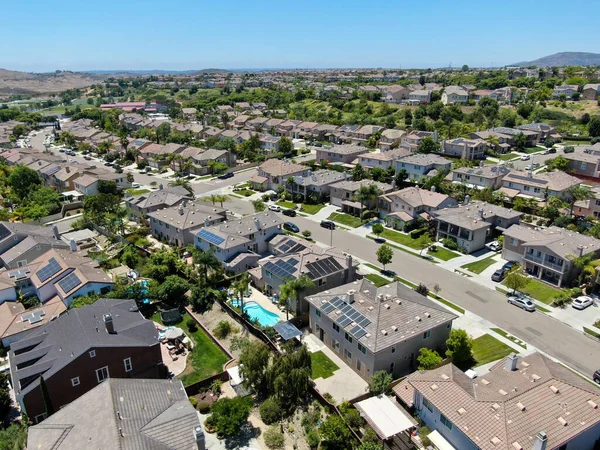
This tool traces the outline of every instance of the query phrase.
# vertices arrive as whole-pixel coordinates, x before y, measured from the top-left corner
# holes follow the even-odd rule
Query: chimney
[[[584,246],[580,245],[577,248],[579,252],[579,256],[580,258],[583,254]]]
[[[355,299],[355,290],[352,289],[347,291],[348,304],[350,304],[354,303]]]
[[[72,252],[76,252],[78,249],[76,241],[73,239],[71,239],[69,243],[70,247],[70,249]]]
[[[205,435],[201,425],[197,425],[194,429],[193,431],[197,447],[198,450],[205,450],[206,448],[205,439]]]
[[[183,204],[180,204],[178,210],[179,215],[183,215],[184,213]]]
[[[103,315],[103,320],[105,324],[106,331],[110,334],[116,334],[114,327],[113,319],[111,314],[109,313],[108,313]]]
[[[211,224],[210,223],[208,218],[205,218],[204,222],[204,226],[207,227]]]
[[[354,276],[353,259],[352,255],[348,254],[346,257],[346,261],[347,277],[346,281],[347,283],[353,281]]]
[[[53,225],[52,228],[53,233],[56,240],[60,240],[60,234],[56,225]]]
[[[482,220],[484,217],[484,209],[482,208],[478,208],[479,215],[481,218]]]
[[[431,192],[436,192],[436,186],[434,185],[432,185],[430,189]]]
[[[163,188],[163,184],[159,184],[159,190],[163,190],[164,186]]]
[[[66,173],[70,173],[70,169],[71,170],[69,166],[68,166],[65,168],[66,172]]]
[[[518,360],[516,354],[513,352],[508,355],[505,361],[505,369],[508,371],[515,371],[517,367],[517,362]]]
[[[256,228],[260,231],[262,228],[260,221],[258,217],[255,217],[254,219]]]
[[[464,201],[464,205],[468,205],[470,201],[470,195],[467,194],[465,197]]]
[[[548,441],[547,435],[545,431],[540,431],[536,435],[532,450],[546,450],[547,444],[547,439]]]

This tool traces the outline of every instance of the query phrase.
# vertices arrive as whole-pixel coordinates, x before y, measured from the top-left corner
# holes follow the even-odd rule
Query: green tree
[[[27,439],[27,425],[20,422],[13,422],[6,428],[0,430],[0,450],[21,450],[26,447]]]
[[[266,207],[266,206],[265,202],[261,199],[255,199],[257,200],[252,200],[252,204],[256,213],[260,212],[265,211]]]
[[[527,139],[523,132],[518,132],[514,137],[514,144],[516,148],[521,150],[525,148],[527,144]]]
[[[459,367],[463,365],[471,363],[474,359],[472,353],[473,340],[469,336],[464,329],[452,329],[450,335],[446,342],[447,349],[446,352],[446,356],[453,359],[453,362]]]
[[[439,151],[440,147],[440,144],[436,142],[433,138],[427,136],[422,139],[417,148],[417,152],[420,153],[431,153]]]
[[[374,235],[375,234],[379,239],[380,235],[384,232],[384,226],[380,223],[377,223],[373,224],[371,229]]]
[[[600,116],[596,115],[591,117],[588,123],[588,133],[590,137],[600,137]]]
[[[568,196],[570,208],[570,212],[569,213],[571,217],[573,215],[573,211],[574,205],[577,201],[586,200],[595,197],[592,191],[589,187],[580,185],[576,185],[571,187],[568,191]]]
[[[274,425],[269,427],[265,433],[264,436],[265,445],[270,449],[283,449],[285,444],[285,439],[283,434],[279,426]]]
[[[281,136],[280,138],[279,145],[279,151],[282,153],[284,157],[290,157],[295,156],[296,152],[295,152],[293,144],[291,140],[285,136]]]
[[[565,171],[568,169],[570,162],[569,160],[561,156],[557,156],[559,157],[556,157],[546,161],[546,163],[548,170],[552,171],[553,170]]]
[[[356,199],[360,202],[362,211],[364,204],[368,204],[374,200],[383,193],[377,185],[373,184],[363,184],[356,192]]]
[[[369,383],[369,391],[374,395],[385,394],[389,392],[393,379],[392,375],[385,371],[381,370],[374,373]]]
[[[23,209],[23,218],[29,219],[34,221],[38,221],[49,214],[49,210],[42,205],[32,203]]]
[[[238,434],[243,426],[246,425],[252,406],[252,399],[248,397],[237,397],[233,398],[221,398],[211,406],[211,414],[206,421],[219,433],[225,436],[234,436]]]
[[[189,290],[189,283],[183,278],[177,275],[168,275],[160,286],[158,299],[170,303],[185,304],[187,300],[185,293]]]
[[[359,450],[381,450],[382,448],[381,444],[367,441],[368,442],[364,442],[356,449]]]
[[[397,173],[395,179],[397,189],[398,188],[400,188],[404,186],[405,182],[409,177],[409,175],[406,169],[400,169]]]
[[[11,173],[8,179],[8,183],[15,195],[20,199],[26,198],[29,193],[42,185],[42,180],[38,173],[34,170],[22,165],[18,165]]]
[[[12,135],[17,139],[18,139],[22,136],[27,135],[28,131],[29,131],[27,127],[23,125],[15,125],[12,130]]]
[[[193,257],[194,264],[198,265],[202,281],[205,283],[207,282],[208,278],[209,271],[218,271],[222,268],[221,264],[214,254],[214,252],[212,249],[208,251],[202,251],[198,250],[192,253]]]
[[[328,450],[345,450],[352,447],[351,443],[353,439],[349,429],[338,415],[332,413],[321,426],[319,430],[324,448]]]
[[[12,401],[9,394],[9,375],[5,373],[0,373],[0,417],[4,418],[9,409],[11,405]],[[0,449],[2,448],[0,445]]]
[[[310,289],[315,287],[314,283],[309,279],[307,275],[303,274],[299,278],[295,279],[290,279],[280,288],[282,300],[285,302],[286,310],[286,320],[290,319],[289,318],[289,301],[290,297],[294,297],[296,301],[296,309],[298,313],[300,306],[300,300],[301,294]]]
[[[233,285],[233,289],[238,295],[239,302],[239,306],[242,316],[246,315],[244,308],[244,294],[248,291],[250,283],[250,276],[248,272],[244,272],[240,277]]]
[[[508,288],[513,290],[513,295],[518,290],[524,288],[528,283],[527,278],[523,275],[522,270],[517,270],[513,269],[507,275],[504,283]]]
[[[353,181],[360,181],[366,178],[367,178],[367,174],[365,170],[361,164],[356,164],[354,168],[353,167],[351,175]]]
[[[240,365],[240,373],[243,379],[243,383],[245,387],[254,389],[258,395],[266,395],[268,388],[268,369],[271,356],[269,348],[265,344],[260,341],[252,341],[242,349],[239,359]]]
[[[433,242],[431,238],[428,233],[424,233],[419,237],[418,242],[418,243],[420,250],[420,255],[422,255],[423,250],[427,249],[432,243]]]
[[[305,344],[296,350],[293,344],[283,345],[284,351],[282,355],[272,360],[272,366],[270,367],[268,377],[270,381],[270,392],[276,397],[280,404],[290,412],[294,410],[296,406],[301,400],[305,399],[309,391],[311,383],[312,364],[310,354]]]
[[[431,350],[427,348],[421,348],[418,355],[417,360],[419,364],[418,366],[418,370],[430,370],[436,368],[443,360],[441,356],[434,350]]]
[[[393,256],[393,252],[392,248],[388,245],[386,244],[382,244],[378,249],[376,253],[377,259],[378,262],[383,265],[385,271],[385,269],[386,265],[391,263],[392,261]]]
[[[156,128],[156,133],[157,141],[160,143],[166,143],[168,140],[171,133],[171,127],[169,123],[165,122],[160,125]]]
[[[126,176],[127,182],[132,183],[136,180],[135,179],[134,176],[132,172],[128,172]]]
[[[182,178],[178,178],[178,179],[168,182],[168,186],[172,187],[176,187],[177,186],[182,187],[188,191],[191,196],[194,196],[195,194],[191,185],[187,180]]]

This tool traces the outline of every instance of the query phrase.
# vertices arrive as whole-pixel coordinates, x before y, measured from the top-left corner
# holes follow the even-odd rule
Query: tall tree
[[[393,256],[393,252],[392,248],[388,245],[386,244],[382,244],[384,245],[380,246],[376,253],[377,259],[379,263],[383,265],[385,271],[386,265],[391,263],[392,261]]]
[[[195,195],[193,188],[192,188],[190,183],[187,180],[180,178],[177,179],[169,182],[167,186],[173,187],[177,186],[182,187],[188,191],[192,196]]]
[[[309,279],[307,275],[304,274],[299,277],[300,278],[288,280],[285,284],[281,286],[282,300],[286,301],[285,302],[286,310],[286,320],[289,320],[289,298],[292,296],[296,299],[296,309],[298,310],[300,302],[300,298],[301,294],[315,286],[313,282]],[[284,291],[285,293],[285,299],[284,296]]]
[[[361,211],[363,208],[365,203],[369,203],[375,199],[379,196],[383,194],[380,188],[375,184],[364,184],[357,190],[356,194],[356,198],[361,204]]]
[[[193,253],[193,259],[195,264],[199,266],[201,276],[201,280],[206,284],[208,277],[209,271],[216,271],[222,268],[221,264],[214,254],[213,250],[205,251],[201,251],[199,250]]]
[[[436,152],[440,150],[440,144],[436,142],[433,138],[427,136],[422,139],[417,148],[417,152],[420,153],[431,153]]]
[[[250,282],[250,277],[248,272],[244,272],[240,277],[233,285],[234,290],[238,295],[239,302],[239,306],[242,316],[246,315],[245,314],[244,307],[244,296],[249,288]]]
[[[568,191],[568,195],[570,208],[570,217],[573,213],[574,204],[578,201],[587,200],[594,197],[594,195],[592,191],[589,187],[580,185],[576,185],[571,187]]]
[[[31,192],[42,184],[42,180],[39,174],[32,169],[23,165],[18,165],[9,176],[8,183],[15,195],[20,199],[24,199]]]
[[[271,355],[269,347],[261,341],[251,341],[249,344],[243,347],[239,358],[240,366],[240,372],[245,387],[254,389],[259,396],[265,396],[268,389],[268,375],[267,371]]]

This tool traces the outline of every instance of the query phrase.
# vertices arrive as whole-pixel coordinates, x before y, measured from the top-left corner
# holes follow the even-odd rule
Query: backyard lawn
[[[312,379],[322,378],[325,379],[333,375],[334,371],[338,370],[340,368],[323,353],[323,351],[319,351],[310,354],[311,358],[312,366]]]
[[[377,274],[368,274],[364,277],[373,283],[378,287],[380,287],[391,283],[391,281]]]
[[[347,214],[343,213],[339,213],[333,212],[328,218],[328,219],[342,224],[350,227],[355,228],[361,226],[362,222],[360,218]]]
[[[296,204],[286,201],[278,201],[276,204],[282,207],[289,209],[296,209]]]
[[[484,259],[463,265],[460,267],[470,271],[474,273],[479,274],[497,261],[493,259],[495,255]]]
[[[435,252],[428,252],[428,254],[444,261],[447,261],[457,257],[461,256],[460,254],[440,246],[437,246],[437,251]]]
[[[509,354],[515,351],[510,347],[487,333],[485,335],[473,340],[473,355],[476,361],[475,366],[480,366],[497,360],[505,357]]]
[[[323,208],[326,206],[323,204],[312,205],[306,204],[302,204],[301,209],[301,211],[305,212],[305,213],[313,215],[317,213]]]

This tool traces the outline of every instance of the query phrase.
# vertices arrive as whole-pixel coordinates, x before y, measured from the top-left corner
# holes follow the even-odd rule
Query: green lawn
[[[147,193],[152,191],[145,189],[140,189],[130,188],[126,190],[131,196],[134,196]]]
[[[434,293],[430,293],[429,295],[445,305],[458,312],[462,314],[465,314],[465,310],[457,305],[439,296]]]
[[[328,218],[328,219],[342,224],[350,227],[355,228],[361,226],[362,222],[360,218],[348,214],[342,213],[337,213],[333,212]]]
[[[333,375],[334,371],[338,370],[340,368],[323,353],[323,351],[319,351],[310,354],[311,358],[312,366],[312,379],[322,378],[325,379]]]
[[[457,257],[461,256],[460,254],[440,246],[437,246],[437,251],[435,252],[428,252],[428,254],[444,261],[447,261]]]
[[[510,153],[504,154],[499,155],[498,158],[501,160],[506,161],[510,160],[519,156],[518,154],[511,152]]]
[[[552,303],[554,298],[561,290],[553,287],[540,281],[534,279],[530,279],[528,284],[523,288],[522,287],[521,292],[530,296],[537,300],[549,305]]]
[[[308,214],[313,215],[319,212],[326,205],[322,204],[312,205],[306,204],[302,204],[301,208],[301,212],[302,211]]]
[[[522,150],[520,151],[527,154],[529,154],[539,152],[544,150],[538,147],[529,147]]]
[[[491,159],[485,159],[484,162],[484,164],[490,165],[494,165],[498,164],[498,162],[490,160]]]
[[[510,347],[492,336],[488,334],[486,334],[474,340],[473,341],[473,355],[476,361],[475,366],[480,366],[497,360],[505,357],[509,354],[515,351]]]
[[[233,191],[237,194],[244,197],[248,197],[256,193],[254,191],[250,189],[240,189],[242,190]]]
[[[364,277],[373,283],[378,287],[380,287],[391,283],[391,281],[377,274],[368,274]]]
[[[493,260],[494,256],[490,256],[490,257],[471,263],[466,264],[460,267],[470,271],[474,273],[479,274],[497,261]]]
[[[586,333],[596,338],[596,339],[600,339],[600,333],[597,332],[589,328],[585,327],[583,327],[585,333]]]
[[[388,229],[384,229],[384,232],[379,236],[386,239],[397,243],[420,251],[421,250],[418,244],[418,239],[412,239],[410,235],[401,233]]]
[[[278,201],[276,204],[282,207],[289,209],[296,209],[296,204],[286,201]]]
[[[494,331],[507,339],[511,340],[511,341],[525,349],[527,348],[526,344],[524,343],[519,339],[514,336],[510,335],[505,331],[499,328],[492,328],[490,329]]]

